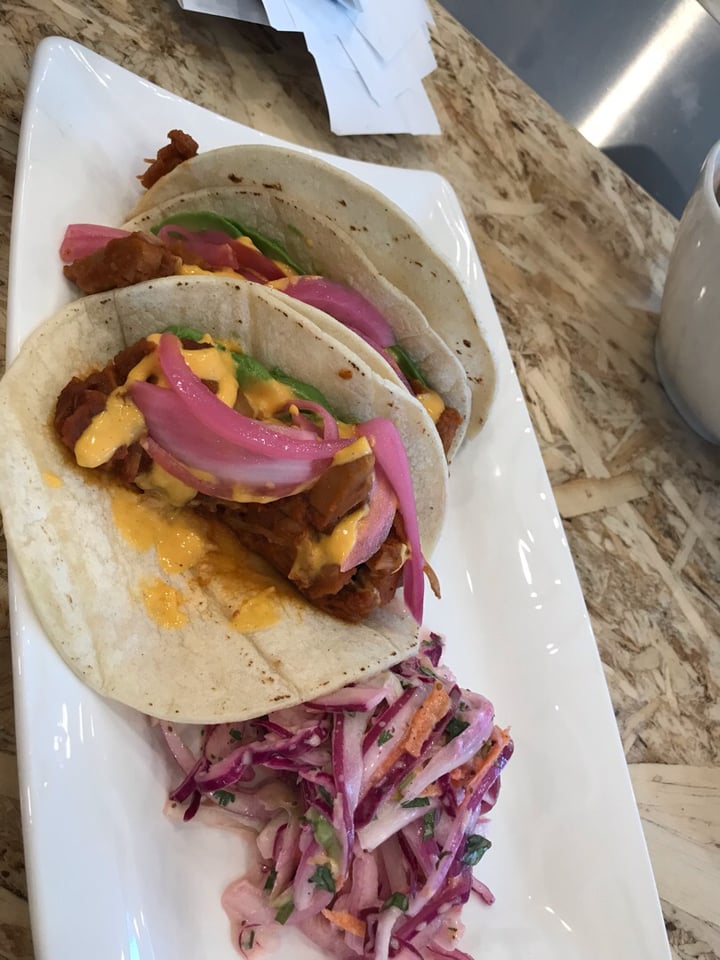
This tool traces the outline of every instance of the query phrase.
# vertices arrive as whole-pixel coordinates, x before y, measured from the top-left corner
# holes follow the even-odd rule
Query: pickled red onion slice
[[[149,436],[140,441],[141,445],[152,459],[164,470],[177,480],[200,493],[222,500],[238,500],[238,488],[252,497],[260,495],[268,502],[298,493],[306,488],[306,484],[273,484],[272,488],[263,483],[254,488],[248,483],[210,477],[205,478],[199,477],[182,463],[167,450]]]
[[[165,244],[179,239],[183,247],[202,258],[208,266],[217,268],[226,267],[241,272],[250,271],[263,283],[281,278],[285,275],[275,262],[255,248],[219,230],[194,231],[169,223],[160,228],[157,235]]]
[[[180,342],[173,333],[162,333],[158,349],[161,367],[172,391],[180,398],[188,413],[201,423],[211,435],[222,438],[243,449],[266,457],[285,460],[327,460],[349,444],[351,440],[322,440],[314,435],[290,426],[266,424],[243,415],[224,404],[191,370],[183,358]]]
[[[396,339],[391,327],[379,311],[360,293],[340,283],[318,276],[303,275],[284,279],[272,284],[275,288],[300,301],[322,310],[361,336],[382,347],[393,345]]]
[[[60,256],[64,263],[70,263],[77,259],[87,256],[104,247],[111,240],[131,235],[128,231],[122,229],[93,224],[78,223],[68,225],[60,247]]]
[[[188,412],[181,399],[170,390],[140,381],[129,384],[128,391],[145,419],[151,443],[146,448],[151,457],[175,477],[198,491],[225,499],[233,499],[233,488],[239,486],[248,491],[275,499],[290,495],[323,473],[331,460],[287,460],[260,456],[246,451],[209,431]],[[210,474],[210,478],[197,478],[193,469]]]
[[[289,401],[286,410],[295,407],[300,411],[311,412],[320,418],[322,425],[323,436],[325,440],[337,440],[339,437],[339,431],[337,422],[327,409],[317,402],[300,399]]]
[[[396,359],[386,347],[382,347],[376,342],[356,329],[352,331],[359,336],[387,362],[393,370],[401,383],[414,396],[414,392],[407,378],[401,369]]]
[[[410,549],[410,556],[404,567],[403,580],[403,595],[406,606],[418,624],[422,623],[424,597],[423,558],[420,540],[418,521],[411,475],[406,452],[399,434],[393,423],[387,419],[377,418],[357,426],[356,433],[369,437],[377,465],[384,471],[395,494],[405,529],[406,538]]]

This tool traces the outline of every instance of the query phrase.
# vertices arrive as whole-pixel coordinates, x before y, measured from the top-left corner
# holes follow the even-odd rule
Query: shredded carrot
[[[413,718],[403,744],[404,749],[414,757],[419,757],[422,751],[422,747],[438,721],[444,717],[450,707],[450,698],[441,681],[437,680],[428,696],[422,704]]]
[[[371,779],[371,783],[376,783],[380,781],[389,770],[393,768],[399,759],[403,752],[402,742],[398,742],[391,745],[385,752],[382,759],[378,764],[373,772]]]
[[[467,763],[456,768],[450,772],[450,779],[454,786],[464,786],[466,792],[471,791],[486,772],[497,760],[510,738],[508,729],[502,730],[496,727],[493,731],[496,739],[488,753],[483,757],[477,756]]]
[[[322,913],[328,921],[347,932],[361,937],[365,937],[366,927],[365,922],[346,911],[336,911],[328,909],[322,909]]]
[[[394,767],[404,752],[410,753],[413,757],[419,757],[423,745],[436,723],[444,716],[450,706],[450,699],[439,679],[415,714],[405,735],[391,745],[385,752],[382,760],[377,766],[371,779],[371,783],[377,783]]]
[[[435,782],[432,782],[420,792],[419,797],[434,797],[442,795],[442,790],[439,784]]]

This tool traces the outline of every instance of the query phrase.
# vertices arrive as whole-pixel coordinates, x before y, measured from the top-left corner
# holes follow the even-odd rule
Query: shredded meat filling
[[[447,455],[454,439],[456,433],[462,422],[462,418],[459,412],[454,408],[446,406],[437,421],[435,425],[441,440],[445,454]]]
[[[316,538],[331,531],[342,518],[365,502],[373,482],[374,456],[368,454],[353,461],[333,467],[310,490],[270,503],[233,503],[199,495],[191,503],[195,508],[218,517],[232,529],[243,545],[260,555],[287,578],[293,569],[300,544],[309,537]],[[357,622],[367,617],[374,609],[389,602],[402,582],[402,567],[407,551],[401,520],[396,514],[395,523],[386,541],[368,561],[343,573],[337,563],[327,563],[307,581],[296,582],[296,586],[314,605],[343,620]],[[155,347],[148,340],[142,340],[117,354],[104,368],[83,378],[75,377],[63,389],[56,404],[54,427],[63,444],[71,451],[94,417],[105,409],[109,395],[127,380],[128,372]],[[112,472],[121,482],[131,485],[151,467],[151,460],[139,443],[118,448],[102,469]],[[183,340],[184,346],[200,348],[206,345]]]
[[[372,487],[374,458],[371,453],[361,458],[338,466],[326,472],[308,492],[310,518],[314,527],[322,533],[330,532],[336,525],[339,519],[347,514],[355,507],[364,503]]]
[[[85,378],[74,377],[63,389],[58,398],[54,415],[54,427],[63,444],[72,452],[76,444],[95,416],[105,409],[108,397],[117,387],[125,382],[130,371],[148,354],[155,348],[153,344],[144,339],[119,352],[102,370],[93,372]],[[128,446],[123,445],[116,450],[110,461],[103,465],[103,469],[114,472],[124,483],[133,483],[140,472],[146,471],[150,465],[149,457],[137,442]]]
[[[198,144],[193,137],[179,129],[174,129],[168,132],[170,143],[162,147],[158,151],[155,159],[145,158],[150,165],[143,175],[138,177],[143,187],[148,189],[164,176],[170,172],[186,160],[196,155],[198,151]]]
[[[87,294],[92,294],[129,286],[146,281],[179,273],[183,261],[151,233],[136,232],[109,241],[105,246],[86,256],[77,259],[63,268],[64,275]]]

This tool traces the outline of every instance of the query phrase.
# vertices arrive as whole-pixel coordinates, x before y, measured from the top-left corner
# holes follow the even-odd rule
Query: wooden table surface
[[[338,138],[331,133],[317,72],[300,36],[182,11],[173,0],[68,0],[35,0],[27,4],[0,3],[0,343],[4,342],[10,216],[20,123],[31,56],[39,40],[53,34],[71,38],[182,96],[236,120],[297,143],[358,159],[438,171],[452,183],[463,205],[524,390],[588,604],[646,832],[673,952],[680,958],[720,958],[720,615],[718,586],[720,578],[720,451],[697,438],[675,413],[658,382],[652,349],[664,279],[676,221],[558,116],[436,4],[434,46],[439,66],[426,83],[444,133],[438,137],[383,136]],[[0,959],[32,958],[15,757],[5,552],[0,555]]]

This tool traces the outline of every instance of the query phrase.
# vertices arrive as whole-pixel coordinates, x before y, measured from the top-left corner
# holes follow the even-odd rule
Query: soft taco
[[[173,277],[81,299],[46,322],[28,339],[0,384],[0,411],[6,431],[0,461],[0,497],[6,532],[44,629],[68,664],[96,691],[157,717],[201,723],[246,718],[304,701],[398,662],[414,648],[422,607],[424,561],[439,534],[445,503],[446,466],[437,435],[419,403],[372,371],[356,355],[260,286],[207,277]],[[408,611],[394,590],[401,583]]]
[[[323,207],[259,184],[246,188],[232,184],[173,197],[124,224],[122,228],[105,231],[94,226],[71,224],[61,248],[66,274],[84,293],[93,293],[171,273],[190,274],[206,270],[264,284],[295,301],[296,308],[354,349],[357,337],[373,348],[373,356],[364,358],[382,375],[403,385],[421,401],[435,424],[449,460],[461,445],[471,414],[471,395],[465,371],[450,348],[429,325],[415,301],[387,280],[351,234],[321,212]]]
[[[472,395],[472,408],[468,423],[469,438],[479,430],[487,416],[495,389],[495,366],[482,325],[454,269],[423,235],[414,220],[384,195],[356,177],[306,151],[263,144],[244,144],[197,153],[197,148],[188,150],[180,131],[174,131],[173,146],[151,166],[142,182],[147,188],[132,212],[133,218],[182,195],[234,185],[243,189],[260,188],[275,195],[296,198],[310,209],[317,210],[352,237],[380,274],[416,304],[430,325],[464,366]]]

